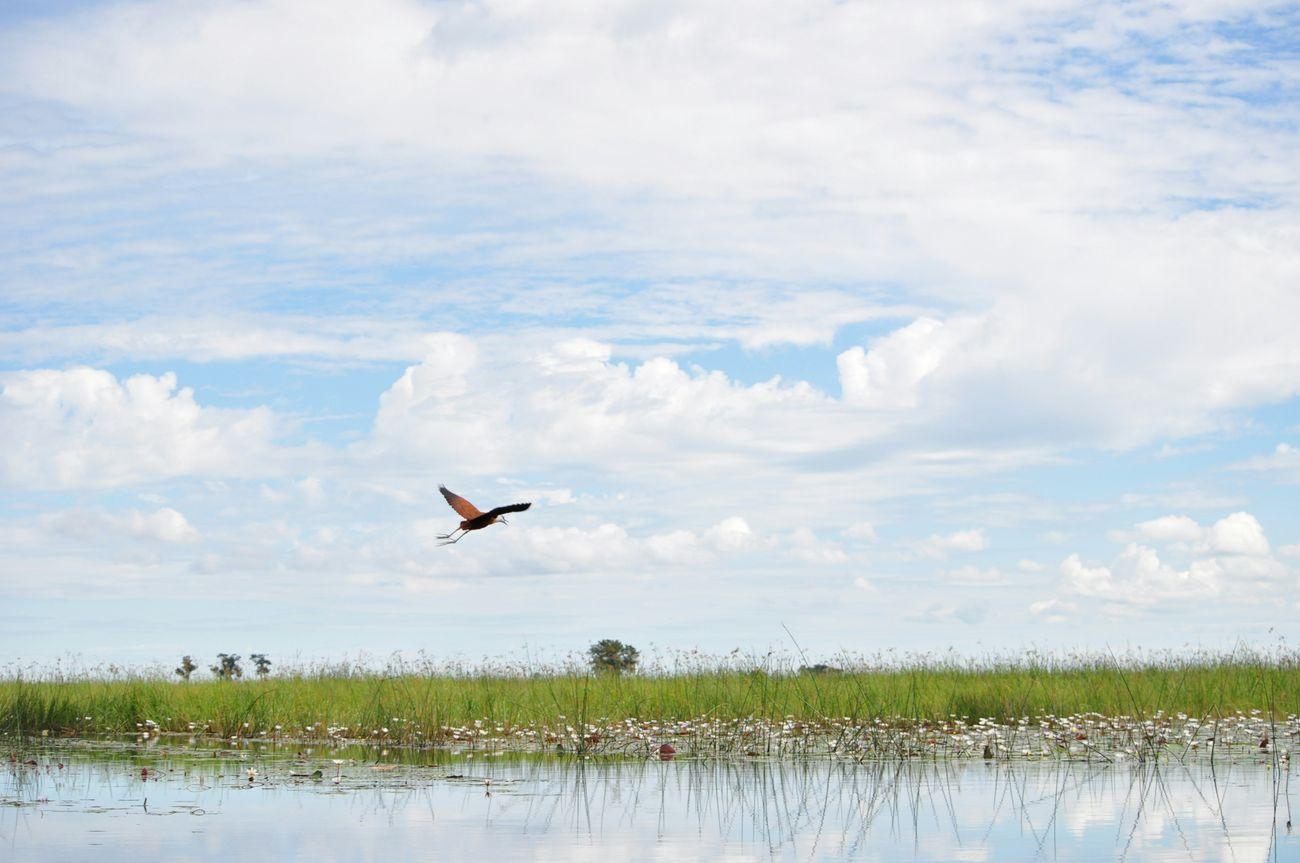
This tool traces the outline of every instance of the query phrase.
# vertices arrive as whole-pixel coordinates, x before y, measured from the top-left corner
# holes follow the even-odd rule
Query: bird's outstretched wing
[[[506,513],[521,512],[528,509],[531,505],[531,501],[524,503],[518,503],[494,508],[487,513],[487,516],[496,517]]]
[[[442,494],[450,506],[465,520],[471,520],[483,515],[476,507],[467,500],[452,492],[440,484],[439,489]]]

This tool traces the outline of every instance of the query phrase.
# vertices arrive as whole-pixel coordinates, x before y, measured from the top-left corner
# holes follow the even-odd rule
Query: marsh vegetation
[[[651,660],[634,673],[592,673],[585,658],[550,668],[511,662],[487,662],[471,667],[395,657],[384,665],[277,666],[277,672],[241,679],[226,656],[208,679],[183,680],[162,671],[11,669],[0,683],[0,730],[16,735],[176,734],[238,739],[375,740],[392,745],[429,746],[507,741],[513,748],[640,755],[667,741],[685,754],[763,755],[836,751],[871,757],[938,755],[989,757],[1148,757],[1168,752],[1184,757],[1249,748],[1289,759],[1300,729],[1300,664],[1294,651],[1278,649],[1220,654],[1164,654],[1123,657],[1084,655],[968,660],[951,657],[840,657],[831,670],[779,658],[707,657],[692,653]]]

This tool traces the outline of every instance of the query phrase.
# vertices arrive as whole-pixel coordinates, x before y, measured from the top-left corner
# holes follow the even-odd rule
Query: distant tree
[[[597,672],[618,674],[634,671],[639,661],[639,651],[634,647],[614,639],[602,639],[591,646],[588,651],[590,664],[593,670]]]
[[[822,663],[800,666],[798,670],[799,674],[840,674],[842,669]]]
[[[186,681],[190,680],[191,675],[198,667],[189,654],[182,657],[179,667],[174,669],[174,673]]]
[[[237,654],[218,653],[219,664],[210,666],[211,672],[217,677],[224,679],[242,678],[243,670],[239,663],[241,657]]]
[[[264,678],[269,675],[270,669],[272,664],[265,654],[255,653],[250,655],[250,659],[254,663],[256,676]]]

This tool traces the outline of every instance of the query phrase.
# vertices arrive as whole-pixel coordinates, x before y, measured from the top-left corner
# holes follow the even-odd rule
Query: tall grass
[[[584,725],[591,722],[763,719],[814,723],[827,719],[867,722],[882,718],[943,721],[951,717],[1005,721],[1025,716],[1092,713],[1141,719],[1159,713],[1211,717],[1255,710],[1281,718],[1300,712],[1300,653],[1283,648],[1264,652],[1246,649],[1230,654],[1167,654],[1117,659],[1108,655],[1028,656],[977,660],[933,656],[847,661],[838,672],[801,673],[767,659],[717,659],[690,655],[634,675],[592,675],[575,666],[544,668],[499,664],[473,669],[392,662],[380,669],[328,666],[291,669],[264,679],[178,681],[155,671],[38,675],[10,671],[0,678],[0,729],[11,733],[90,734],[149,730],[247,737],[375,737],[396,742],[437,742],[462,728]]]

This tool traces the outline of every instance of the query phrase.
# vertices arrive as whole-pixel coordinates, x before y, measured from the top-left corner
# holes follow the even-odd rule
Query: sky
[[[802,649],[809,658],[948,651],[977,657],[1026,650],[1213,649],[1295,640],[1300,625],[1300,6],[1254,2],[641,2],[637,0],[18,2],[0,8],[0,664],[140,665],[258,651],[282,663],[419,653],[450,661],[512,656],[547,662],[612,636],[660,656]],[[458,520],[436,491],[441,482],[483,508],[526,500],[533,508],[447,548],[437,542]]]

